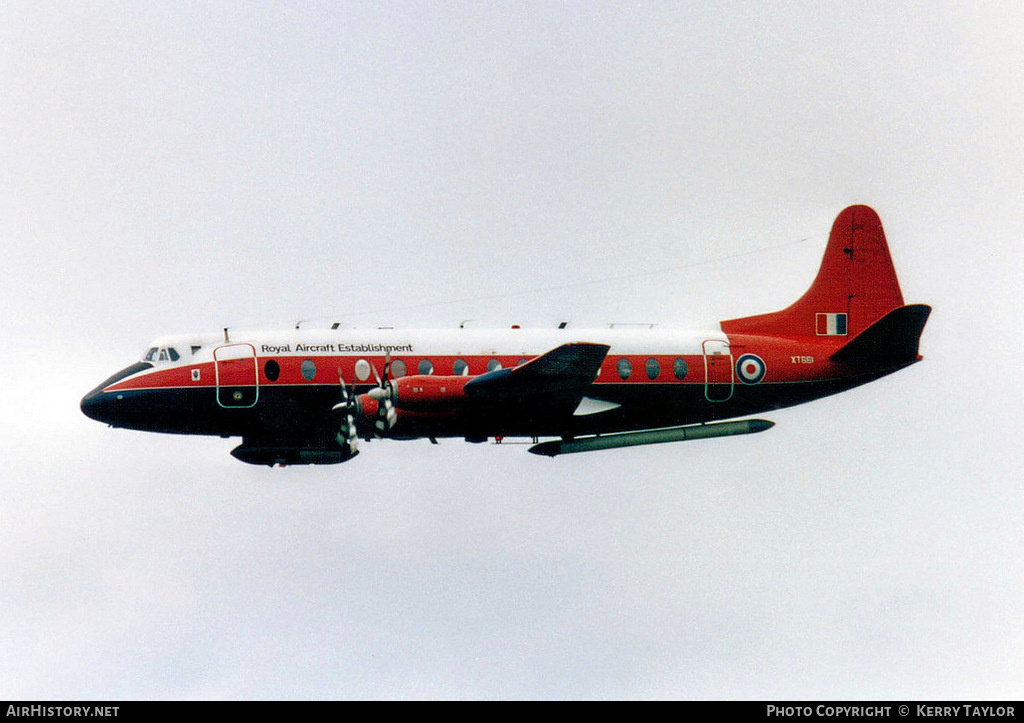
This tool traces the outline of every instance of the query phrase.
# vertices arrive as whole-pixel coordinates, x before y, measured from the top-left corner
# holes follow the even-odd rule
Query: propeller
[[[358,439],[355,418],[357,411],[357,400],[353,387],[349,388],[345,383],[340,367],[338,371],[339,384],[341,395],[341,402],[335,405],[332,410],[342,415],[342,420],[336,438],[337,442],[348,451],[350,459],[358,454]]]
[[[390,352],[386,352],[383,377],[377,373],[376,367],[371,367],[378,386],[368,391],[367,395],[378,401],[377,418],[375,424],[377,435],[383,437],[394,427],[397,420],[397,412],[394,408],[394,383],[389,381],[391,362]]]

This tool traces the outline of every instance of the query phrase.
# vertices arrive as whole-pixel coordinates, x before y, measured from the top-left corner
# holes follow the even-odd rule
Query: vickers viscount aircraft
[[[694,331],[624,328],[365,330],[300,328],[269,332],[230,331],[158,338],[139,361],[115,374],[86,395],[80,404],[85,415],[116,427],[167,433],[242,437],[231,454],[243,462],[270,465],[343,463],[357,455],[359,439],[463,438],[470,442],[519,437],[534,440],[530,452],[549,456],[602,449],[759,432],[774,425],[764,419],[736,419],[814,400],[870,382],[919,361],[919,340],[931,309],[925,305],[905,305],[878,215],[868,206],[851,206],[835,220],[820,269],[808,292],[783,311],[722,321],[719,328]]]

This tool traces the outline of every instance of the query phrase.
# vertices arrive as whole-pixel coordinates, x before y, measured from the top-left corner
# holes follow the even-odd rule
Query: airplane
[[[836,216],[816,279],[799,300],[781,311],[721,321],[718,329],[688,331],[628,328],[466,329],[302,329],[244,332],[236,331],[160,337],[151,343],[141,359],[104,381],[81,400],[81,410],[89,417],[115,427],[164,433],[242,437],[231,454],[240,461],[257,465],[334,464],[349,461],[359,453],[359,440],[461,438],[474,443],[515,437],[533,440],[529,452],[545,456],[762,432],[775,424],[769,420],[746,417],[815,400],[871,382],[919,361],[919,340],[932,308],[922,304],[905,305],[878,214],[868,206],[855,204]]]

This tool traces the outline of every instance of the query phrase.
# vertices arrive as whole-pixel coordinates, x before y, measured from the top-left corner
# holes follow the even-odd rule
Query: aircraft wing
[[[578,405],[593,382],[610,348],[609,345],[585,342],[576,342],[562,345],[515,368],[495,370],[473,379],[466,384],[464,389],[466,396],[481,402],[528,403],[544,403],[544,406],[554,406],[568,408],[570,412]]]

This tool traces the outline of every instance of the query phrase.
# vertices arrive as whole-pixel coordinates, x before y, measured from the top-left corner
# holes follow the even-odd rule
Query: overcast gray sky
[[[1019,2],[961,3],[384,2],[32,2],[0,4],[0,304],[0,450],[0,698],[1019,698],[1024,671],[1020,379],[1024,211],[1024,10]],[[78,399],[98,381],[134,360],[157,335],[347,314],[346,324],[403,326],[647,322],[684,327],[785,307],[812,281],[833,217],[849,203],[868,203],[880,211],[907,301],[934,304],[918,365],[845,395],[770,415],[778,425],[766,434],[540,460],[518,446],[375,442],[343,467],[270,469],[245,466],[228,456],[233,441],[112,431],[80,415]],[[525,295],[518,292],[623,276],[634,277]]]

